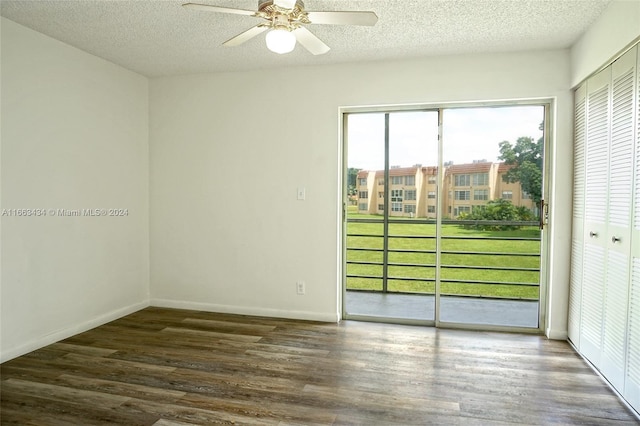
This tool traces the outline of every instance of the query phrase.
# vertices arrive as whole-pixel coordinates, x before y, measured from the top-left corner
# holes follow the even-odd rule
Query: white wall
[[[3,361],[146,306],[149,291],[148,230],[148,80],[143,77],[2,18],[1,25],[1,123],[1,209],[65,209],[128,208],[128,217],[51,217],[30,217],[2,216],[1,263],[1,357]]]
[[[640,0],[614,0],[603,13],[571,48],[571,86],[575,87],[592,73],[604,65],[629,44],[640,36]]]
[[[548,333],[554,337],[566,338],[571,196],[571,169],[566,160],[571,157],[572,99],[569,87],[569,51],[455,56],[419,60],[173,77],[150,80],[150,215],[152,304],[288,317],[333,320],[338,318],[340,203],[339,189],[340,159],[338,108],[342,106],[555,97],[557,104],[555,152],[550,153],[555,180],[552,203],[554,257],[551,284],[554,298],[551,304]],[[307,282],[307,295],[294,294],[297,279]],[[296,201],[297,186],[307,187],[307,201]]]

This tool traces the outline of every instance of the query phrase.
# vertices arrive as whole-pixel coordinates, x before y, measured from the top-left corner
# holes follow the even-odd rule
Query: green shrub
[[[483,208],[477,208],[473,211],[469,213],[464,213],[458,216],[458,220],[495,221],[530,221],[535,219],[532,213],[524,206],[517,207],[513,205],[511,201],[503,199],[490,200]],[[494,230],[498,231],[519,229],[518,225],[490,224],[480,224],[464,225],[465,229]]]

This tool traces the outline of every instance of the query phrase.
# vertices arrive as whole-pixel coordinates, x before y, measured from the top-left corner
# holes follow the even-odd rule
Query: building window
[[[383,186],[384,184],[384,179],[380,179],[379,178],[378,183],[379,186]]]
[[[406,204],[408,205],[404,205],[404,213],[411,213],[415,214],[416,212],[416,206],[414,205],[410,205]]]
[[[454,216],[458,216],[461,214],[466,213],[470,213],[471,209],[471,207],[469,206],[459,206],[454,208]]]
[[[402,203],[400,202],[392,202],[391,211],[394,212],[402,212]]]
[[[382,191],[383,192],[378,192],[378,197],[380,198],[384,198],[384,192]]]
[[[470,186],[471,178],[472,177],[468,174],[458,174],[454,175],[454,186]]]
[[[436,209],[435,211],[435,206],[431,205],[430,205],[428,206],[427,207],[427,212],[430,213],[435,213]]]
[[[428,179],[428,184],[435,184],[436,182],[436,176],[429,176]]]
[[[475,212],[481,212],[486,210],[486,205],[476,205],[472,207],[472,211]]]
[[[383,211],[384,209],[384,204],[378,204],[378,209],[379,211]]]
[[[522,199],[532,199],[531,195],[528,193],[524,191],[522,193]]]
[[[486,189],[482,190],[474,190],[474,200],[488,200],[488,192],[490,192]]]
[[[368,197],[368,191],[359,191],[359,193],[358,197],[362,199],[367,199]]]
[[[455,191],[455,200],[470,200],[470,191],[466,190],[467,191]]]
[[[391,178],[391,184],[394,185],[402,185],[403,183],[403,176],[394,176],[392,177]]]
[[[415,176],[406,176],[405,179],[405,185],[410,186],[415,186]]]
[[[365,178],[359,178],[359,185],[362,186],[366,186],[367,184],[367,179]]]
[[[486,186],[489,184],[488,181],[488,173],[476,173],[472,175],[473,186]]]
[[[416,199],[416,190],[406,190],[404,199],[406,200],[410,200],[415,201]]]
[[[360,203],[359,206],[359,210],[362,211],[366,211],[367,209],[367,203]]]
[[[434,191],[429,191],[428,194],[428,198],[431,199],[435,199],[436,197],[436,192]]]
[[[504,199],[511,200],[513,197],[513,192],[511,191],[502,191],[502,195],[501,198]]]
[[[403,200],[403,190],[391,190],[391,201],[394,202],[400,202],[400,204]]]

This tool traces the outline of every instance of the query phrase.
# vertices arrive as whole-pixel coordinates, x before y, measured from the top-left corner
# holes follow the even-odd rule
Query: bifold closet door
[[[631,249],[631,274],[629,294],[625,381],[623,396],[636,410],[640,411],[640,49],[637,45],[634,49],[636,53],[636,65],[634,95],[634,115],[632,121],[635,150],[635,169],[633,219]]]
[[[636,59],[636,50],[632,49],[612,64],[611,103],[611,122],[609,160],[609,186],[606,245],[607,255],[603,324],[603,338],[601,368],[603,374],[620,393],[624,389],[626,352],[628,304],[629,298],[629,280],[631,237],[631,208],[633,196],[634,164],[634,95]]]
[[[569,311],[569,337],[583,356],[589,360],[635,409],[640,411],[640,71],[640,49],[636,45],[608,67],[587,80],[575,93],[574,197],[572,251]]]
[[[608,198],[610,122],[610,96],[611,66],[587,80],[586,106],[587,116],[585,151],[585,224],[583,230],[584,249],[583,256],[582,299],[580,329],[580,352],[599,369],[601,364],[605,286],[606,242],[607,229],[606,225]]]
[[[585,147],[586,125],[586,83],[576,90],[574,100],[574,166],[573,215],[570,291],[569,310],[568,337],[576,347],[580,348],[580,328],[583,270],[583,258],[584,242],[583,238],[585,198]]]

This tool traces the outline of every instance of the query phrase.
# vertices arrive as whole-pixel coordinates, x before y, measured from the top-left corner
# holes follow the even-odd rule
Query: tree
[[[357,176],[358,172],[362,169],[352,168],[348,168],[347,175],[347,181],[348,195],[356,195],[357,193]]]
[[[506,164],[512,166],[503,176],[504,181],[510,183],[520,182],[522,190],[529,194],[538,207],[542,198],[542,169],[544,138],[540,138],[536,143],[532,137],[519,137],[513,146],[509,141],[504,141],[499,143],[500,155],[498,158]],[[543,130],[544,123],[540,123],[540,130]]]

